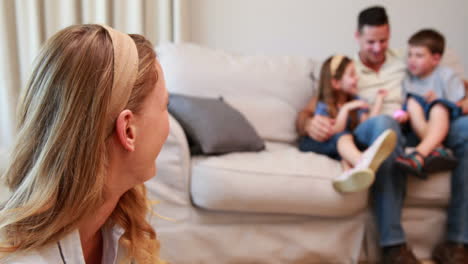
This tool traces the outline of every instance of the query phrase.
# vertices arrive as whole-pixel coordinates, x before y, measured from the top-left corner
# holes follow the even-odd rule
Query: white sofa
[[[296,145],[295,119],[297,113],[314,93],[315,84],[310,75],[319,71],[319,64],[312,59],[300,57],[281,57],[241,56],[188,44],[175,45],[168,44],[157,47],[158,56],[163,68],[169,92],[205,97],[222,97],[246,117],[266,143],[266,150],[259,152],[232,153],[218,156],[191,156],[185,134],[177,120],[170,117],[170,135],[157,161],[158,175],[147,183],[151,197],[160,202],[155,208],[157,213],[164,217],[155,217],[153,223],[162,242],[162,256],[174,264],[214,263],[218,264],[251,263],[283,264],[288,263],[356,263],[360,261],[375,262],[378,258],[377,238],[367,192],[342,195],[332,188],[331,179],[342,172],[338,162],[321,155],[298,152]],[[410,244],[420,258],[428,258],[433,247],[442,239],[445,224],[445,211],[449,197],[449,177],[445,174],[438,174],[423,182],[410,177],[403,221]]]

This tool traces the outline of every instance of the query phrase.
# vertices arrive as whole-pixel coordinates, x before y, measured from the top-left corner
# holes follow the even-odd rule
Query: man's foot
[[[427,172],[436,172],[450,170],[454,169],[458,164],[458,161],[451,152],[446,149],[442,147],[438,147],[440,148],[437,148],[429,154],[425,160],[424,170]]]
[[[356,164],[355,168],[370,168],[375,174],[382,163],[393,151],[396,145],[397,139],[397,135],[392,129],[388,129],[381,134],[379,136],[369,147],[362,155],[361,159],[358,164]]]
[[[433,253],[433,260],[438,264],[468,264],[468,250],[467,245],[450,242],[446,242],[438,246],[437,246]]]
[[[420,263],[415,256],[412,251],[408,248],[406,244],[402,244],[400,245],[392,246],[383,248],[382,262],[380,263],[385,264],[420,264]]]
[[[333,179],[333,185],[336,190],[340,192],[346,193],[357,192],[364,190],[370,187],[375,180],[375,176],[373,171],[369,169],[352,168],[352,169],[346,171],[339,176]]]
[[[413,151],[413,152],[407,155],[400,156],[396,158],[395,163],[395,165],[403,171],[407,173],[418,177],[419,178],[423,179],[427,179],[427,175],[424,170],[425,161],[425,157],[417,151]]]

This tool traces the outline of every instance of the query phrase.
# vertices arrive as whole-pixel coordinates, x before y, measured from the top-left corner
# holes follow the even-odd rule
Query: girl
[[[307,136],[301,137],[299,144],[300,151],[311,151],[328,156],[335,159],[341,160],[345,172],[333,180],[333,185],[339,192],[357,192],[367,188],[374,182],[375,174],[381,163],[391,154],[395,146],[397,138],[395,132],[388,130],[381,134],[365,152],[361,152],[359,148],[355,143],[352,132],[357,125],[368,118],[379,114],[387,91],[379,91],[374,105],[370,111],[367,103],[356,96],[358,79],[353,61],[342,55],[336,55],[327,59],[322,66],[320,77],[318,102],[313,98],[302,112],[308,112],[333,118],[333,128],[334,134],[327,140],[323,142],[318,142]]]

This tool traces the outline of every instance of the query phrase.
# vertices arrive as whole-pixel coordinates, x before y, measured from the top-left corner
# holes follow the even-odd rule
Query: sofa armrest
[[[170,218],[179,218],[173,215],[174,210],[170,209],[166,210],[166,207],[175,208],[173,207],[181,208],[191,206],[190,189],[190,177],[191,173],[190,168],[191,159],[188,142],[184,132],[178,121],[171,115],[169,115],[170,129],[169,135],[156,161],[156,165],[157,171],[156,176],[149,180],[146,184],[150,199],[155,199],[158,203],[154,209],[159,213]]]

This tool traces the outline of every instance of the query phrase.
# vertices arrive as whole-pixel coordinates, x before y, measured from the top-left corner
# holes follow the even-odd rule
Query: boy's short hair
[[[380,26],[388,24],[388,17],[385,8],[381,6],[373,6],[363,10],[359,13],[358,20],[358,29],[360,33],[362,29],[365,25],[374,26]]]
[[[427,47],[433,55],[434,54],[438,54],[443,55],[443,54],[445,47],[445,39],[443,35],[437,31],[432,29],[423,29],[412,35],[408,41],[408,44],[414,46],[420,46]]]

